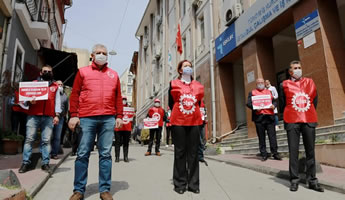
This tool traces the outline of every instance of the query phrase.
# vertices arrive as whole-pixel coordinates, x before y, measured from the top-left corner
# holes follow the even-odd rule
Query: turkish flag
[[[180,26],[178,23],[178,29],[176,38],[177,50],[181,55],[183,51],[182,48],[182,42],[181,33]]]

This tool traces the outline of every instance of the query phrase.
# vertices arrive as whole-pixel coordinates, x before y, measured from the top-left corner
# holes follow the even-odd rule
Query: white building
[[[133,99],[132,100],[133,88],[133,76],[132,72],[129,71],[129,68],[128,68],[121,74],[120,78],[121,88],[121,93],[123,97],[127,97],[127,101],[129,105],[132,105]]]

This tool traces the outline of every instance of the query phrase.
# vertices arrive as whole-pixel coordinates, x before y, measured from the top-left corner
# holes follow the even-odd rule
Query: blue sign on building
[[[222,58],[232,51],[232,50],[236,48],[236,42],[235,27],[235,23],[233,23],[215,40],[216,56],[216,60],[217,62]]]
[[[298,40],[302,38],[303,38],[321,27],[320,26],[318,11],[317,9],[311,13],[300,20],[295,24],[296,39]]]

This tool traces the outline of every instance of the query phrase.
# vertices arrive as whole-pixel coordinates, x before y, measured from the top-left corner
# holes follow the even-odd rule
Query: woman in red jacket
[[[178,64],[177,69],[179,75],[178,79],[173,80],[170,82],[169,97],[169,107],[172,108],[170,121],[172,125],[172,132],[174,139],[175,148],[174,149],[174,166],[173,175],[174,189],[177,193],[182,194],[187,190],[196,193],[200,193],[199,184],[199,173],[198,150],[200,139],[200,130],[199,126],[203,124],[200,109],[200,103],[204,95],[204,87],[192,78],[193,70],[192,63],[187,60],[183,60]]]
[[[122,97],[124,114],[123,119],[123,126],[120,128],[115,128],[115,162],[119,162],[120,161],[119,156],[120,158],[120,149],[121,145],[123,146],[124,162],[129,162],[128,156],[129,142],[131,134],[132,128],[132,119],[128,117],[125,111],[126,110],[128,106],[127,99],[126,97]]]

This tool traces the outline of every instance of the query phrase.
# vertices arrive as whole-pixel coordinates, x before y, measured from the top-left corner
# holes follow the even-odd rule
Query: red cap
[[[123,96],[122,95],[122,99],[128,100],[127,99],[127,97]]]
[[[160,100],[157,98],[153,101],[155,102],[159,102],[160,104]]]

